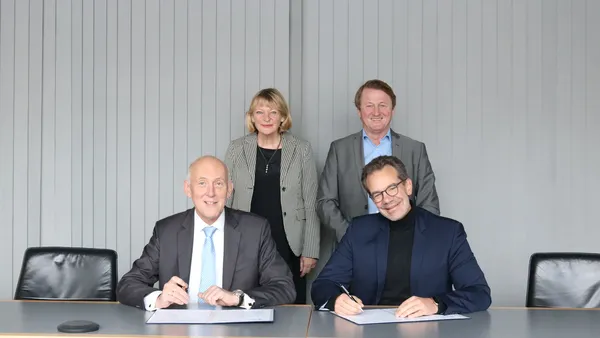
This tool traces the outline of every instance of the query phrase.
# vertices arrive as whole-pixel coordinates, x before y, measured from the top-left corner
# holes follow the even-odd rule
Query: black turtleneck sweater
[[[412,296],[410,283],[412,251],[414,238],[415,224],[414,209],[411,208],[407,215],[401,219],[396,221],[390,221],[387,267],[384,287],[379,305],[392,305],[397,306]]]

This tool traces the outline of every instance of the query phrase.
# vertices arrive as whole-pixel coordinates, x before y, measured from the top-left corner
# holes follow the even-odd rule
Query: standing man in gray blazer
[[[205,156],[194,161],[189,168],[189,176],[184,185],[185,194],[193,200],[194,208],[165,218],[157,222],[150,240],[143,250],[141,257],[134,262],[131,270],[123,276],[117,287],[117,298],[120,303],[151,311],[175,304],[181,305],[200,302],[213,305],[249,308],[292,303],[296,295],[290,270],[278,253],[271,235],[268,221],[263,217],[225,207],[226,200],[233,188],[225,164],[215,157]],[[152,287],[158,280],[160,289]]]
[[[338,243],[345,233],[350,220],[357,216],[378,212],[377,208],[361,184],[361,173],[364,166],[376,157],[384,155],[397,157],[406,165],[409,177],[413,178],[413,193],[410,197],[417,207],[421,207],[435,214],[440,214],[439,201],[435,186],[435,176],[424,143],[417,141],[393,131],[390,127],[396,104],[396,97],[391,87],[382,80],[369,80],[358,89],[355,96],[355,105],[363,126],[362,131],[332,142],[320,180],[317,201],[317,211],[322,222],[335,231]]]

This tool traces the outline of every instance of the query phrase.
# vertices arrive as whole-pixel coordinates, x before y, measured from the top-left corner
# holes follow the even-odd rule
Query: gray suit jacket
[[[361,182],[361,175],[364,163],[362,131],[332,142],[320,180],[317,201],[317,211],[322,222],[336,232],[338,243],[345,233],[351,219],[368,213],[368,195]],[[435,176],[428,158],[425,145],[408,137],[399,134],[391,130],[392,140],[392,155],[399,158],[405,165],[409,176],[413,182],[413,193],[411,197],[417,206],[421,207],[435,214],[440,215],[439,202],[435,186]]]
[[[281,172],[280,177],[281,196],[280,200],[283,214],[283,221],[287,239],[294,254],[314,258],[319,258],[320,238],[320,225],[316,210],[316,200],[318,180],[311,144],[286,131],[282,136]],[[257,135],[252,133],[231,142],[226,152],[225,161],[235,190],[227,203],[228,206],[239,210],[250,211],[254,189],[257,151]]]
[[[270,227],[266,219],[246,212],[225,208],[224,250],[222,287],[227,290],[241,289],[255,300],[254,307],[270,306],[291,303],[296,299],[296,293],[291,272],[285,262],[278,253],[270,232]],[[144,309],[144,297],[157,289],[152,286],[158,281],[160,290],[174,275],[189,283],[194,233],[194,208],[165,218],[157,222],[150,240],[144,249],[141,257],[134,262],[131,270],[122,277],[117,287],[117,300],[124,304]]]

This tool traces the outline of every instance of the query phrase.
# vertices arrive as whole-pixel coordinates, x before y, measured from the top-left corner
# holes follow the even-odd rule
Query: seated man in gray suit
[[[356,133],[332,142],[320,180],[317,201],[317,211],[322,222],[336,232],[338,243],[346,231],[350,220],[355,217],[378,212],[377,208],[361,184],[361,169],[373,159],[381,155],[395,156],[405,164],[409,177],[413,178],[413,193],[410,197],[414,204],[435,214],[440,214],[439,202],[435,186],[435,177],[424,144],[393,131],[390,127],[396,104],[396,97],[391,87],[381,80],[369,80],[358,89],[355,96],[355,104],[364,129]]]
[[[224,207],[233,189],[225,164],[215,157],[205,156],[194,161],[189,168],[189,176],[184,185],[185,194],[193,200],[195,208],[167,217],[157,222],[150,240],[139,259],[134,262],[131,270],[122,277],[117,288],[117,299],[121,303],[150,311],[175,304],[182,305],[195,302],[202,302],[212,305],[252,308],[292,303],[296,296],[292,275],[287,265],[278,253],[266,219],[253,214]],[[160,289],[152,287],[158,280]]]

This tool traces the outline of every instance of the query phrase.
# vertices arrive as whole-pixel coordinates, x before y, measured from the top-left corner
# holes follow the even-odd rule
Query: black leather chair
[[[117,271],[117,253],[113,250],[106,249],[59,247],[34,247],[26,249],[14,299],[19,300],[74,300],[97,301],[116,301]]]
[[[590,253],[534,253],[530,259],[526,307],[555,307],[578,308],[595,308],[600,307],[600,254]]]

